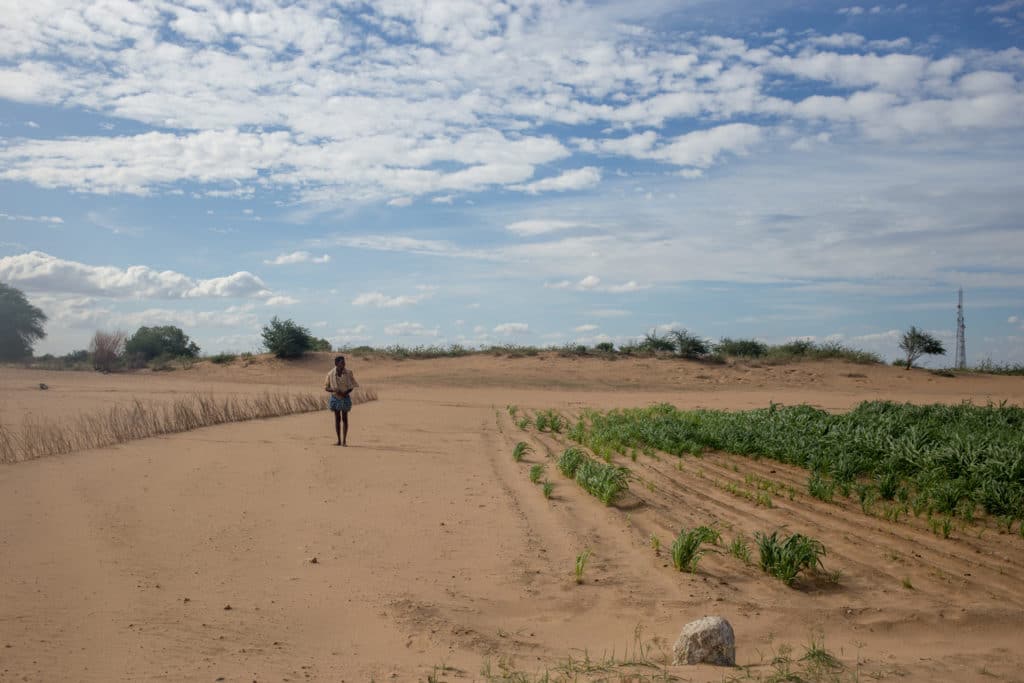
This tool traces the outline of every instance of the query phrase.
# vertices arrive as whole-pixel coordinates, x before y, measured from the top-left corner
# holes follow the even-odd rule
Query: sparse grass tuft
[[[544,473],[544,465],[538,463],[531,466],[529,474],[529,478],[531,483],[535,484],[539,483]]]
[[[517,462],[521,462],[526,454],[534,452],[532,448],[528,443],[521,441],[514,446],[512,453],[513,459]]]
[[[553,491],[553,484],[549,481],[544,481],[542,485],[542,493],[546,499],[550,499],[552,495]]]
[[[576,557],[574,569],[575,582],[581,585],[584,581],[584,574],[586,566],[591,555],[590,549],[586,549]]]
[[[579,465],[587,458],[580,448],[571,447],[564,451],[557,462],[558,469],[567,477],[574,478]]]
[[[825,547],[820,541],[798,533],[781,540],[777,531],[769,535],[756,532],[755,537],[760,553],[760,565],[763,571],[781,580],[787,585],[792,586],[800,572],[807,570],[814,570],[821,567],[821,557],[826,554]]]
[[[682,529],[672,545],[671,552],[673,563],[677,570],[691,573],[695,572],[698,564],[705,551],[701,550],[701,546],[706,543],[717,544],[720,539],[719,532],[707,526],[700,526],[689,531]]]
[[[738,534],[733,540],[728,547],[729,554],[740,560],[746,565],[750,565],[751,561],[750,550],[748,542],[746,538],[743,534]]]
[[[543,432],[561,433],[568,425],[567,420],[559,413],[551,408],[546,410],[537,412],[534,417],[534,423],[538,431]]]

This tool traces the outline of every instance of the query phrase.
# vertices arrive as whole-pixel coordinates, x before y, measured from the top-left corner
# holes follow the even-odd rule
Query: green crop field
[[[900,500],[928,513],[955,514],[970,518],[978,508],[1009,521],[1024,519],[1024,408],[1004,405],[917,405],[866,401],[847,414],[832,414],[806,405],[782,406],[739,412],[701,410],[683,411],[664,403],[645,408],[604,412],[586,411],[567,435],[605,459],[639,450],[647,454],[656,450],[680,456],[710,449],[753,457],[766,457],[812,470],[813,495],[828,500],[834,488],[844,496],[855,488],[862,499]]]

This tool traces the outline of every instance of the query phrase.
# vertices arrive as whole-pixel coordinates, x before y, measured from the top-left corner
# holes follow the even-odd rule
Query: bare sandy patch
[[[706,614],[723,614],[737,631],[738,659],[753,679],[773,675],[772,660],[791,646],[794,661],[816,637],[845,665],[840,679],[952,680],[1017,679],[1024,663],[1019,646],[1024,613],[1024,539],[986,527],[936,537],[921,521],[896,523],[863,515],[850,500],[830,505],[806,496],[806,471],[716,452],[703,458],[627,461],[634,475],[629,499],[607,508],[557,473],[551,457],[567,444],[562,437],[519,430],[505,407],[564,410],[639,406],[665,400],[681,407],[745,408],[802,401],[839,411],[867,399],[946,403],[1024,400],[1024,380],[1004,377],[938,377],[923,371],[827,363],[766,367],[718,367],[674,361],[472,357],[420,362],[349,358],[359,382],[377,388],[379,401],[354,408],[349,449],[335,448],[331,415],[319,413],[228,425],[1,467],[0,680],[424,680],[483,680],[481,666],[539,672],[588,653],[594,662],[635,652],[637,626],[650,663],[660,665],[683,624]],[[263,360],[246,368],[210,366],[164,374],[108,375],[0,370],[0,417],[54,412],[54,405],[81,412],[143,397],[158,399],[198,390],[217,395],[245,395],[273,389],[316,390],[331,364],[327,355],[294,364]],[[708,554],[694,575],[676,572],[651,546],[651,534],[668,542],[678,529],[710,521],[731,536],[779,526],[813,535],[827,546],[826,568],[843,572],[838,585],[821,582],[790,588],[724,554]],[[723,485],[750,476],[772,479],[798,493],[776,496],[772,509],[729,494]],[[664,671],[688,680],[718,681],[744,671],[669,666]],[[555,490],[549,501],[526,475],[532,465],[543,464]],[[575,556],[587,548],[592,554],[581,585],[572,578]],[[534,446],[522,463],[513,462],[510,450],[521,439]]]

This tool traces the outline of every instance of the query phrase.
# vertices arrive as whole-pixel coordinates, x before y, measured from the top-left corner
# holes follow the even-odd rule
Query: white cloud
[[[0,280],[31,291],[64,293],[123,298],[267,297],[272,295],[260,278],[243,270],[226,276],[199,280],[171,270],[160,271],[141,265],[122,268],[111,266],[96,266],[61,259],[42,252],[34,251],[29,253],[0,258]]]
[[[389,296],[377,291],[361,293],[352,301],[352,304],[358,306],[373,306],[379,308],[393,308],[417,304],[433,296],[434,288],[420,285],[417,288],[421,290],[419,294],[411,295]]]
[[[13,215],[0,212],[0,219],[9,221],[32,222],[36,222],[54,224],[63,224],[64,220],[60,217],[54,216],[48,216],[44,215],[40,216],[18,215]]]
[[[453,195],[444,195],[431,198],[432,203],[442,204],[446,204],[450,205],[454,202],[455,196]]]
[[[299,303],[299,300],[289,296],[281,295],[273,296],[267,299],[265,303],[268,306],[284,306],[293,305]]]
[[[505,336],[511,336],[527,334],[529,331],[529,327],[528,323],[514,322],[500,324],[494,327],[493,331],[498,334]]]
[[[543,286],[549,289],[567,289],[573,285],[569,280],[562,280],[555,282],[545,282]]]
[[[833,48],[853,48],[862,46],[867,41],[862,35],[851,33],[844,33],[842,34],[834,34],[826,36],[818,36],[810,38],[808,42],[817,46]]]
[[[723,153],[746,155],[750,148],[762,140],[764,136],[763,131],[759,126],[743,123],[732,123],[680,135],[656,146],[657,136],[651,131],[626,138],[590,141],[596,151],[626,155],[641,159],[652,159],[680,166],[694,167],[701,169],[711,167]]]
[[[437,337],[440,335],[439,328],[428,328],[420,323],[405,322],[389,325],[384,328],[385,333],[392,336],[405,337]]]
[[[342,346],[352,344],[370,342],[371,336],[367,334],[368,330],[366,325],[360,324],[350,328],[340,328],[336,330],[334,335],[330,339],[335,346]]]
[[[545,234],[552,232],[567,230],[588,225],[587,224],[573,221],[546,219],[535,219],[531,220],[523,220],[507,224],[505,227],[509,231],[522,236],[531,236]]]
[[[388,201],[386,205],[397,207],[405,207],[409,206],[413,203],[413,199],[410,197],[398,197],[400,198],[395,198]]]
[[[630,293],[646,289],[646,287],[640,285],[635,281],[631,280],[631,281],[616,285],[611,285],[605,288],[607,292],[614,293]]]
[[[601,281],[600,278],[594,275],[587,275],[577,284],[577,288],[583,290],[590,290],[595,289],[599,286]]]
[[[583,333],[595,331],[600,328],[596,325],[590,324],[584,324],[574,328],[574,331],[578,333]]]
[[[264,264],[275,265],[287,265],[305,263],[309,263],[322,264],[330,262],[331,258],[326,253],[320,256],[316,256],[307,251],[296,251],[289,253],[280,255],[273,259],[268,260],[264,260]]]
[[[39,124],[34,121],[29,120],[29,121],[24,122],[26,126],[31,128],[36,129],[40,127]]]
[[[1020,317],[1015,315],[1011,315],[1007,320],[1008,323],[1012,324],[1016,324],[1021,321]]]
[[[59,328],[93,330],[98,328],[134,330],[140,326],[173,325],[188,329],[203,328],[223,328],[254,327],[259,324],[259,318],[253,311],[253,305],[249,304],[216,310],[206,310],[151,308],[127,311],[111,309],[95,298],[63,295],[57,296],[45,294],[33,297],[33,302],[41,307],[50,319],[49,324]]]
[[[596,167],[586,167],[567,171],[558,176],[547,178],[523,185],[512,185],[511,188],[532,194],[549,191],[557,191],[557,192],[586,189],[596,186],[601,180],[601,170]]]

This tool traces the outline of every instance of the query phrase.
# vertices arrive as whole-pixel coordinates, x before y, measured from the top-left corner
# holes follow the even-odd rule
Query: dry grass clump
[[[19,428],[0,426],[0,463],[10,463],[52,455],[103,447],[149,437],[182,432],[213,425],[325,410],[326,401],[322,394],[266,393],[248,397],[229,396],[216,398],[209,395],[196,394],[170,402],[145,402],[137,400],[131,404],[115,406],[104,413],[80,416],[77,420],[59,421],[26,420]],[[358,389],[351,395],[354,405],[377,399],[375,391]]]

